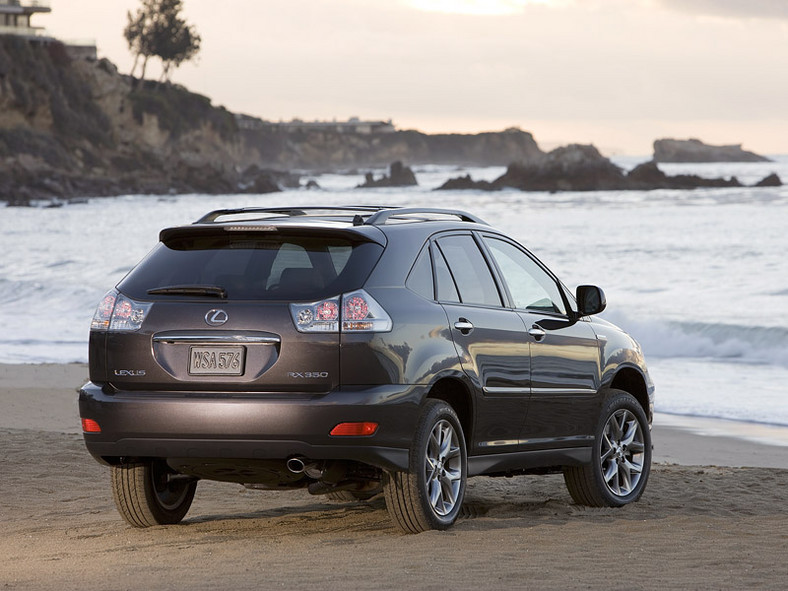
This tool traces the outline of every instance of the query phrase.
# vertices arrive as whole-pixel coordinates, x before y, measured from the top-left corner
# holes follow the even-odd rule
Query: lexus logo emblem
[[[223,310],[219,309],[211,309],[206,313],[205,318],[206,323],[211,326],[219,326],[225,324],[229,318],[227,313]]]

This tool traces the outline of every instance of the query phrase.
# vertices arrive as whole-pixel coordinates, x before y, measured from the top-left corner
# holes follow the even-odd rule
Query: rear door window
[[[473,304],[491,306],[502,306],[501,298],[487,263],[472,236],[468,235],[455,235],[438,238],[437,243],[445,258],[459,293],[460,301],[465,304]]]

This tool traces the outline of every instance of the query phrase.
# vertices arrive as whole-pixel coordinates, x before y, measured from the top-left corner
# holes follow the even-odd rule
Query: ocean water
[[[364,204],[449,207],[471,211],[525,244],[571,287],[588,282],[602,286],[607,295],[608,309],[602,316],[626,329],[642,343],[657,390],[656,409],[662,413],[788,426],[788,187],[760,188],[568,193],[478,192],[432,192],[448,178],[469,173],[476,179],[494,180],[504,168],[464,169],[430,166],[415,168],[419,187],[369,190],[354,189],[363,176],[331,174],[313,176],[322,190],[294,190],[272,195],[176,196],[128,196],[90,200],[57,208],[0,208],[0,363],[27,363],[86,361],[88,328],[97,301],[155,245],[161,227],[190,223],[209,210],[223,207]],[[788,183],[788,155],[769,164],[664,165],[669,174],[689,173],[712,177],[736,175],[742,182],[753,183],[774,171]],[[628,169],[644,159],[620,158],[616,163]]]

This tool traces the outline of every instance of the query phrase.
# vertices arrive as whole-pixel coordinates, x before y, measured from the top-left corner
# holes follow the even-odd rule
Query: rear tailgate
[[[155,302],[151,308],[142,330],[134,333],[109,333],[107,340],[107,362],[109,383],[121,390],[145,390],[317,392],[329,391],[339,384],[339,334],[303,334],[295,329],[287,302],[197,302],[177,300]],[[209,326],[211,318],[227,319],[218,327]]]
[[[380,257],[384,247],[366,235],[346,228],[305,228],[196,226],[164,230],[161,243],[118,285],[119,302],[145,319],[131,327],[111,322],[91,337],[91,375],[102,375],[119,390],[184,391],[325,392],[339,386],[339,333],[335,330],[300,332],[295,326],[290,305],[317,302],[361,287]]]

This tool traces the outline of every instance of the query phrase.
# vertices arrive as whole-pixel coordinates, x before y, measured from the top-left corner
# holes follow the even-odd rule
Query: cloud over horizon
[[[788,2],[784,0],[657,0],[661,5],[678,11],[705,15],[729,18],[783,19],[788,20]]]

